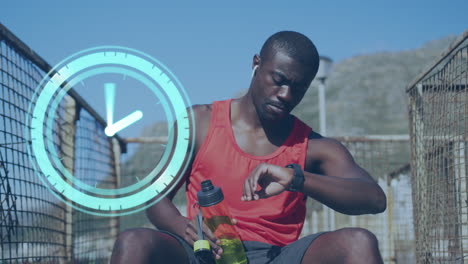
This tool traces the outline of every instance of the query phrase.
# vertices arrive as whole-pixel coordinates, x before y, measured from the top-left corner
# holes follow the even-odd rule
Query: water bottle
[[[208,226],[213,233],[221,242],[221,247],[223,251],[220,259],[215,261],[218,264],[247,264],[247,261],[243,245],[237,232],[231,222],[231,216],[227,206],[224,201],[224,197],[222,191],[219,187],[213,185],[210,180],[206,180],[201,183],[201,189],[197,194],[198,200],[204,219],[205,224]]]

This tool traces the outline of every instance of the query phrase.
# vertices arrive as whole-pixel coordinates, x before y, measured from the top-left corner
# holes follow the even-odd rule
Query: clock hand
[[[115,83],[106,83],[104,84],[105,94],[106,110],[107,118],[107,126],[112,126],[113,122],[114,105],[115,99],[115,91],[116,87]]]
[[[112,136],[121,130],[125,128],[139,120],[143,117],[143,113],[139,110],[134,111],[134,112],[120,120],[113,124],[109,125],[105,128],[105,134],[110,137]]]

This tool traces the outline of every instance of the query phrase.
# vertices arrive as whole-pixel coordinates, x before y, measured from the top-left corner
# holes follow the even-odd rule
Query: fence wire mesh
[[[32,96],[35,88],[42,78],[44,73],[31,62],[23,57],[5,41],[1,39],[0,44],[1,75],[0,80],[1,90],[0,99],[1,115],[0,134],[1,140],[0,157],[2,166],[1,181],[1,205],[2,209],[1,230],[1,259],[15,262],[47,260],[53,262],[59,258],[64,257],[64,247],[63,238],[65,234],[65,221],[63,217],[65,210],[65,206],[57,201],[35,174],[34,170],[29,162],[26,145],[28,138],[23,131],[27,128],[27,113],[29,105],[29,100]],[[54,144],[56,148],[60,145],[60,136],[54,132]],[[56,122],[60,122],[62,118],[58,110]]]
[[[116,165],[114,157],[113,146],[112,142],[104,133],[104,126],[98,122],[86,111],[80,111],[80,119],[76,122],[75,147],[75,162],[74,177],[86,184],[92,186],[105,189],[112,189],[118,186],[116,174]],[[80,262],[107,263],[111,252],[114,241],[118,231],[118,223],[115,218],[101,217],[74,210],[72,219],[73,225],[72,233],[73,235],[73,253],[75,260]]]
[[[412,215],[405,214],[412,211],[411,194],[411,187],[409,183],[409,170],[410,152],[408,135],[389,135],[384,136],[342,137],[336,137],[350,152],[358,164],[372,175],[387,195],[387,209],[383,214],[354,216],[345,215],[323,207],[320,203],[313,201],[308,201],[308,214],[304,228],[303,235],[324,231],[334,230],[347,227],[359,227],[367,229],[374,233],[378,240],[381,253],[385,263],[412,263],[403,261],[412,258],[412,251],[414,240],[412,233]],[[401,242],[402,237],[397,234],[401,231],[407,234],[405,247]]]
[[[407,91],[410,99],[409,109],[412,157],[411,163],[413,174],[412,182],[413,190],[416,246],[416,257],[417,263],[463,263],[468,262],[468,214],[467,205],[468,201],[467,190],[467,151],[466,147],[468,131],[468,93],[467,89],[468,81],[468,30],[451,46],[431,68],[416,79],[409,87]]]
[[[51,67],[10,32],[0,24],[0,218],[0,263],[67,263],[71,262],[86,263],[104,263],[108,261],[118,226],[117,218],[107,218],[87,215],[73,209],[57,199],[40,180],[28,156],[29,122],[28,109],[36,88]],[[86,107],[82,107],[75,97],[67,96],[58,106],[52,124],[52,144],[56,154],[49,151],[48,155],[57,155],[63,162],[64,167],[87,184],[104,188],[115,188],[117,183],[115,153],[116,144],[106,137],[103,132],[102,122]]]

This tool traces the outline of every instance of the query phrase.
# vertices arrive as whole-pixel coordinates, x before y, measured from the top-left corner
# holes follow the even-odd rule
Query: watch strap
[[[303,171],[299,164],[289,164],[285,166],[287,167],[285,168],[292,168],[294,171],[294,176],[292,181],[288,189],[288,191],[297,192],[302,192],[305,180]]]

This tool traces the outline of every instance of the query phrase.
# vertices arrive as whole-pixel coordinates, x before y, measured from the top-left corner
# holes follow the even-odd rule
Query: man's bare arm
[[[386,197],[384,192],[371,176],[363,169],[357,165],[349,152],[342,144],[335,140],[326,138],[319,139],[311,139],[309,145],[308,156],[309,164],[305,167],[309,172],[304,172],[305,180],[303,189],[304,193],[337,211],[346,214],[355,215],[373,213],[380,213],[386,210]],[[310,172],[312,167],[318,167],[320,174]],[[310,163],[316,163],[312,166]]]
[[[162,199],[157,203],[150,207],[146,210],[146,214],[151,223],[156,227],[161,230],[165,230],[173,233],[178,234],[185,229],[185,227],[190,220],[182,215],[172,202],[172,199],[183,184],[186,178],[190,172],[190,168],[188,168],[185,174],[177,186],[167,196]]]
[[[191,171],[191,167],[199,148],[203,141],[208,129],[209,121],[211,117],[211,110],[210,106],[204,105],[195,105],[186,109],[189,116],[193,114],[195,119],[195,124],[191,124],[191,127],[196,129],[195,138],[190,140],[190,144],[194,144],[194,151],[190,161],[188,161],[188,168],[179,183],[170,194],[162,199],[157,203],[146,210],[147,215],[152,224],[156,226],[157,228],[173,232],[177,226],[181,224],[183,217],[172,202],[172,200],[178,190],[183,184],[185,182]],[[177,125],[175,122],[174,127]]]
[[[189,220],[181,215],[181,214],[172,202],[174,196],[186,180],[190,173],[193,161],[196,154],[198,145],[197,144],[199,139],[196,138],[196,132],[194,138],[190,138],[189,144],[194,144],[194,152],[190,160],[188,160],[188,167],[184,175],[177,175],[182,178],[178,184],[169,194],[158,202],[147,209],[146,213],[151,223],[159,229],[169,231],[178,234],[182,231],[181,229]],[[203,120],[198,106],[188,107],[187,110],[188,116],[194,115],[197,124],[198,120]],[[173,129],[177,130],[177,121],[173,125]],[[191,124],[191,128],[196,127],[195,124]]]
[[[191,172],[191,168],[197,152],[203,141],[207,133],[210,117],[211,119],[211,107],[208,105],[196,105],[186,110],[193,111],[195,118],[196,125],[191,127],[196,127],[195,140],[189,142],[194,143],[194,151],[190,161],[189,161],[187,170],[178,184],[169,194],[158,202],[147,209],[146,212],[147,216],[152,224],[161,230],[165,230],[178,235],[186,240],[191,246],[198,238],[196,225],[193,219],[191,220],[181,214],[172,202],[174,196],[189,176]],[[218,245],[220,242],[204,223],[203,228],[205,236],[209,239],[211,247],[218,260],[222,253],[222,249]]]

